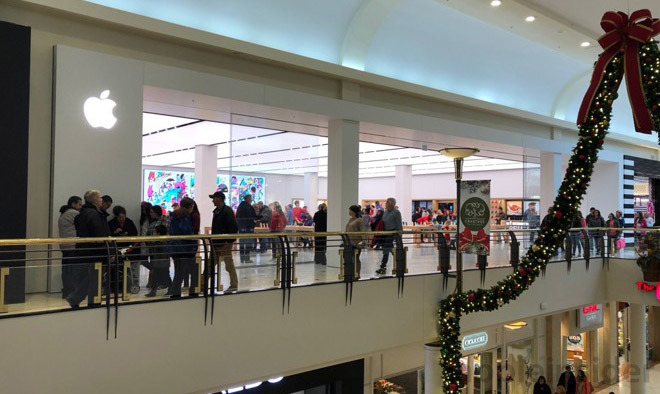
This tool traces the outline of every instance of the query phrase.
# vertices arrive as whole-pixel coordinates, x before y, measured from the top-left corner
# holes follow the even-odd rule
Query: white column
[[[606,304],[605,303],[603,334],[603,350],[602,357],[599,357],[601,361],[600,374],[604,383],[610,385],[618,382],[618,367],[617,363],[618,355],[618,348],[617,337],[618,333],[617,318],[617,302],[611,302]]]
[[[561,184],[563,175],[562,170],[562,157],[560,153],[548,152],[541,152],[540,157],[540,195],[541,199],[540,204],[541,205],[539,213],[542,219],[544,217],[548,209],[554,201],[558,189]]]
[[[442,369],[440,365],[440,346],[436,343],[431,343],[424,345],[425,349],[424,383],[425,393],[442,393],[443,384],[442,373]]]
[[[313,214],[317,210],[318,202],[318,173],[306,172],[304,175],[304,200],[309,212]]]
[[[329,121],[328,136],[328,231],[344,231],[348,216],[348,207],[358,203],[359,149],[359,122],[341,119],[337,119]]]
[[[402,221],[410,224],[412,215],[411,211],[412,203],[412,165],[397,165],[395,168],[395,198],[402,216]]]
[[[646,394],[646,361],[647,357],[646,342],[646,326],[645,305],[635,304],[631,304],[629,308],[630,318],[630,325],[629,329],[630,335],[630,371],[631,394]]]
[[[211,226],[212,218],[212,212],[214,208],[211,199],[207,196],[216,192],[217,163],[218,155],[216,146],[199,145],[195,147],[195,202],[197,203],[200,213],[200,232],[204,234],[204,229]]]

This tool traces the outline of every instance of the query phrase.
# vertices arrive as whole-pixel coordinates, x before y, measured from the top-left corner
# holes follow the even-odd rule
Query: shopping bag
[[[625,247],[625,240],[623,239],[618,239],[616,242],[616,248],[619,249],[624,249]]]

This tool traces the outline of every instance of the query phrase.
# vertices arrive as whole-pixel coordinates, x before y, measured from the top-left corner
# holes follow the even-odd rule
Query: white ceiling
[[[327,137],[285,131],[145,113],[143,119],[143,165],[148,166],[194,168],[195,152],[194,145],[215,145],[218,149],[218,169],[246,173],[253,172],[292,175],[302,175],[306,172],[314,172],[327,177],[327,158],[328,154]],[[395,165],[412,165],[413,174],[429,174],[453,172],[453,163],[435,151],[368,142],[360,142],[360,177],[371,177],[394,176]],[[483,157],[474,157],[466,160],[464,171],[481,171],[522,168],[522,161]]]
[[[489,0],[345,0],[339,1],[279,0],[183,0],[162,2],[154,0],[86,0],[91,3],[271,48],[478,99],[561,119],[574,120],[593,65],[600,50],[594,41],[600,34],[599,20],[605,11],[649,8],[656,16],[660,15],[660,0],[501,0],[500,7],[492,7]],[[623,93],[614,108],[612,131],[634,135],[631,112]],[[580,46],[584,40],[593,43],[588,49]],[[525,22],[526,16],[535,16],[535,22]]]

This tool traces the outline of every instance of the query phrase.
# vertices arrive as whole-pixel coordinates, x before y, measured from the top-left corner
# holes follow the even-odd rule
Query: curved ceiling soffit
[[[353,17],[346,31],[342,45],[340,56],[340,65],[364,71],[369,49],[375,35],[385,19],[394,9],[404,2],[404,0],[363,0],[360,6]]]
[[[588,85],[592,72],[591,68],[586,71],[579,74],[566,83],[555,99],[553,103],[550,115],[555,118],[570,121],[572,119],[566,119],[567,115],[570,111],[570,108],[576,96],[584,94],[584,87]]]

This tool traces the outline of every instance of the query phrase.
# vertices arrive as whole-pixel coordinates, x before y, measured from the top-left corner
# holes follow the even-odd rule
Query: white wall
[[[596,163],[593,175],[583,201],[581,205],[582,213],[586,215],[590,207],[594,207],[600,210],[602,216],[607,220],[608,213],[613,213],[617,210],[623,211],[623,164],[622,163],[600,161]]]
[[[352,305],[345,305],[345,287],[343,283],[292,288],[290,313],[282,313],[282,293],[278,290],[220,296],[215,300],[215,323],[204,326],[204,298],[120,306],[117,337],[106,341],[106,313],[104,308],[0,320],[0,378],[4,392],[49,392],[144,393],[210,391],[283,375],[288,375],[374,354],[385,350],[417,343],[421,345],[436,338],[437,302],[453,291],[454,281],[443,292],[441,275],[407,276],[403,296],[398,297],[396,278],[361,281],[354,284]],[[462,319],[463,332],[607,301],[606,271],[601,264],[593,264],[587,272],[582,261],[576,261],[568,274],[565,264],[550,264],[545,277],[540,279],[518,300],[494,312],[470,314]],[[490,287],[510,271],[509,267],[488,270],[485,286]],[[465,288],[479,287],[479,271],[467,271],[465,277]],[[572,291],[557,293],[557,282]],[[75,360],[76,368],[72,368],[70,362],[60,362],[65,354],[65,360]],[[540,310],[539,303],[546,300],[546,309]],[[631,279],[630,292],[636,292]]]
[[[491,180],[491,198],[523,198],[523,173],[521,168],[514,170],[508,170],[465,172],[463,178],[467,180]],[[452,199],[456,198],[456,185],[453,172],[445,174],[425,175],[413,175],[412,196],[413,200]],[[365,178],[360,180],[359,201],[376,199],[383,200],[394,195],[394,177],[384,177],[382,178]]]
[[[58,236],[57,223],[60,206],[65,204],[70,196],[77,195],[82,197],[87,190],[99,189],[101,193],[111,195],[115,203],[125,206],[130,217],[139,217],[140,190],[130,185],[140,185],[141,174],[138,170],[141,166],[142,134],[142,102],[143,66],[141,62],[58,45],[55,49],[55,92],[53,104],[53,139],[51,235]],[[91,127],[85,119],[83,108],[85,100],[90,97],[97,97],[105,90],[110,90],[110,98],[116,102],[114,114],[118,120],[111,130]],[[27,292],[46,291],[45,269],[34,269],[27,272]],[[61,290],[61,274],[59,262],[55,259],[49,273],[49,288],[53,291]]]

